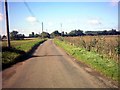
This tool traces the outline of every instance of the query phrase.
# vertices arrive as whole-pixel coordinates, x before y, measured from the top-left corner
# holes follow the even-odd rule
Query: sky
[[[28,3],[20,2],[8,2],[9,21],[10,31],[10,32],[14,30],[15,30],[22,34],[29,35],[31,32],[38,33],[38,34],[42,32],[41,27],[42,26],[41,23],[43,22],[44,29],[43,30],[50,33],[56,30],[60,31],[59,32],[63,31],[65,32],[69,32],[72,30],[79,29],[85,31],[107,30],[114,29],[118,29],[118,3],[115,1],[117,0],[112,0],[112,2],[26,2]],[[2,7],[0,11],[0,26],[2,26],[1,30],[0,31],[1,35],[6,34],[5,21],[4,2],[0,2],[0,7]],[[62,27],[61,25],[62,23]]]

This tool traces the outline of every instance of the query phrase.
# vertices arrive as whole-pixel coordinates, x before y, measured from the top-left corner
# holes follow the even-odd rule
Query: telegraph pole
[[[42,33],[43,31],[43,21],[42,23]]]
[[[7,0],[5,0],[5,7],[6,19],[6,23],[7,35],[7,46],[10,48],[11,47],[10,42],[9,29],[9,24],[8,11]]]
[[[62,32],[62,22],[61,24],[61,34]]]
[[[63,35],[62,30],[62,23],[60,24],[61,28],[61,37]]]

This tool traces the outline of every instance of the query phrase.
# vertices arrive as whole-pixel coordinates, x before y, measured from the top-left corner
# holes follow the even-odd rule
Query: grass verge
[[[69,55],[71,55],[78,60],[85,63],[91,67],[92,68],[104,75],[110,78],[115,81],[118,81],[118,69],[119,71],[118,67],[118,64],[113,60],[105,58],[101,55],[95,52],[90,52],[82,48],[78,47],[68,44],[68,42],[57,40],[59,39],[54,39],[55,44],[59,46],[65,50]]]
[[[4,46],[4,42],[3,41],[2,52],[2,70],[4,70],[4,69],[9,67],[14,64],[18,62],[20,62],[28,58],[28,56],[30,56],[39,45],[40,44],[44,42],[46,40],[44,39],[34,39],[32,40],[20,40],[12,41],[11,43],[12,47],[10,48],[6,48],[8,47]]]

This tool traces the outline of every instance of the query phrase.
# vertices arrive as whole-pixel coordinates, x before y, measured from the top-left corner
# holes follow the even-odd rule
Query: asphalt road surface
[[[53,40],[47,40],[47,41],[40,45],[36,50],[32,57],[26,60],[15,65],[14,66],[3,71],[2,76],[3,74],[3,82],[2,84],[3,88],[100,88],[113,87],[117,87],[113,85],[112,86],[111,82],[106,80],[105,78],[98,75],[91,69],[86,67],[83,67],[81,63],[81,65],[77,63],[76,62],[73,58],[65,53],[64,50],[63,50],[56,46],[53,42]]]

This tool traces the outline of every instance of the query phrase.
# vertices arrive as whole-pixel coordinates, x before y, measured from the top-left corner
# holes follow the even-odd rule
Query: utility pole
[[[61,28],[61,37],[63,35],[62,30],[62,23],[60,24]]]
[[[42,23],[42,33],[43,31],[43,21]]]
[[[6,23],[7,35],[7,46],[10,48],[11,47],[10,42],[9,29],[9,24],[8,11],[7,0],[5,0],[5,7],[6,19]]]
[[[62,32],[62,22],[61,24],[61,34]]]

